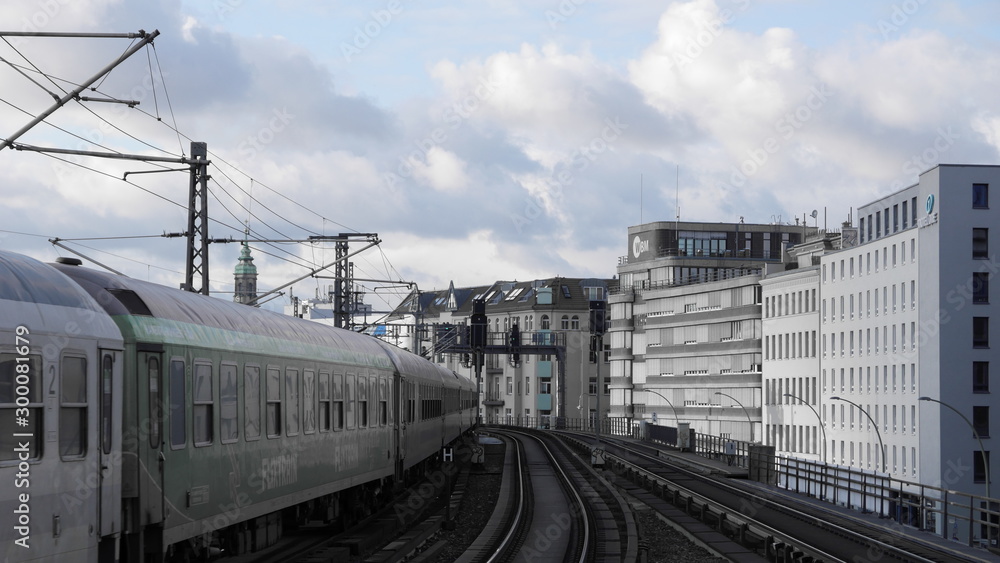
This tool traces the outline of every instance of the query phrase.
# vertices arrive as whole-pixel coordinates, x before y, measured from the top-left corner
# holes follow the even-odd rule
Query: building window
[[[992,465],[990,461],[990,452],[988,451],[983,452],[979,450],[975,450],[972,454],[974,469],[974,483],[986,483],[986,474],[984,460],[987,464]],[[985,461],[984,458],[984,453],[985,455]]]
[[[989,406],[973,406],[973,425],[977,433],[980,438],[986,438],[990,436]]]
[[[580,328],[580,321],[578,316],[574,315],[570,320],[570,328],[573,330],[579,330]]]
[[[902,228],[905,229],[908,227],[908,201],[903,201],[901,205],[902,207]]]
[[[563,315],[561,319],[560,329],[564,330],[568,330],[569,328],[569,318],[567,315]]]
[[[973,317],[973,344],[974,348],[989,348],[989,317]]]
[[[973,362],[973,393],[989,393],[989,362]]]
[[[989,303],[989,281],[990,275],[986,272],[977,272],[973,274],[973,303]]]
[[[973,208],[982,209],[988,208],[988,184],[973,184]]]
[[[973,228],[973,259],[988,259],[988,228]]]
[[[541,330],[549,330],[550,328],[550,320],[548,315],[542,315],[541,320]]]

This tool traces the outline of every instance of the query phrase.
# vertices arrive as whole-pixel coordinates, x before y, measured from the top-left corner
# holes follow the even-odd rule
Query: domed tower
[[[253,262],[248,244],[244,241],[239,261],[234,270],[234,279],[236,288],[234,296],[234,302],[241,303],[250,303],[257,298],[257,270]]]

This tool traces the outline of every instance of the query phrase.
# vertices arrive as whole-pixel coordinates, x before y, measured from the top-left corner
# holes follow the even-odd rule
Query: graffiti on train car
[[[295,484],[298,480],[298,456],[296,453],[288,452],[273,457],[263,458],[261,462],[259,485],[258,492],[262,493],[269,490],[288,485]]]

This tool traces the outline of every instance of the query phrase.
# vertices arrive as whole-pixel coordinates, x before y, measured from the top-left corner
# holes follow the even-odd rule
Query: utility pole
[[[207,173],[207,142],[191,142],[191,151],[190,176],[185,275],[184,290],[209,295],[208,208],[208,194],[207,183],[210,177]],[[200,274],[200,287],[195,287],[195,277]]]

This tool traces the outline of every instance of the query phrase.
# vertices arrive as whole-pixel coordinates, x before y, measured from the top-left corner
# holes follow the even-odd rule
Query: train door
[[[392,390],[395,395],[394,406],[395,411],[394,418],[394,446],[396,454],[396,478],[397,482],[402,482],[404,472],[405,438],[407,394],[406,390],[407,386],[404,379],[397,374],[394,377],[394,385]]]
[[[139,344],[138,348],[136,369],[137,375],[136,387],[137,395],[134,405],[125,406],[129,413],[129,422],[134,425],[138,435],[134,447],[135,451],[130,453],[138,458],[138,466],[128,478],[136,480],[127,489],[135,492],[142,506],[138,515],[142,526],[163,522],[163,466],[160,454],[164,438],[163,425],[163,407],[166,388],[163,360],[163,346],[158,344]]]
[[[123,354],[121,350],[100,349],[99,370],[99,412],[98,453],[100,484],[98,511],[99,537],[108,536],[119,533],[122,529],[121,512],[121,457],[122,435],[122,395],[123,371],[122,360]]]

